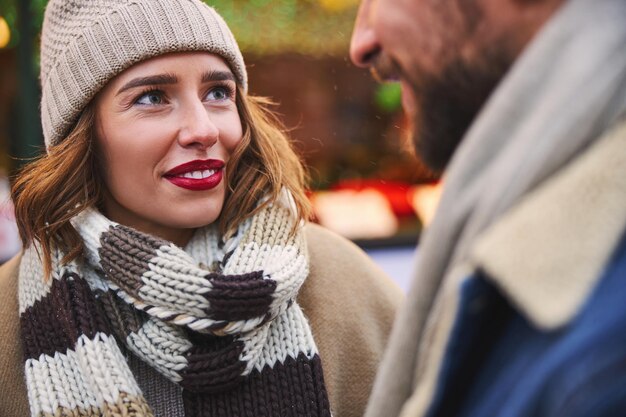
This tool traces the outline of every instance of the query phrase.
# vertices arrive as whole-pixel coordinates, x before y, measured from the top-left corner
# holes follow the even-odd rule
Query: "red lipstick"
[[[201,191],[213,189],[221,182],[223,175],[224,162],[220,160],[208,159],[210,160],[195,160],[175,167],[164,174],[164,178],[177,186],[188,190],[197,191]]]

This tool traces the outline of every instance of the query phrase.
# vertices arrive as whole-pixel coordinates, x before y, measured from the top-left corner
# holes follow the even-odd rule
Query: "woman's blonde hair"
[[[86,208],[92,206],[102,206],[104,187],[101,162],[95,138],[95,113],[92,101],[84,110],[70,133],[58,144],[50,147],[47,154],[25,166],[16,176],[12,189],[16,220],[24,248],[37,241],[40,245],[45,274],[49,276],[53,249],[58,247],[65,255],[61,262],[68,263],[83,254],[83,241],[69,220]],[[226,235],[234,231],[241,222],[278,199],[283,188],[290,192],[295,202],[297,221],[310,218],[310,204],[305,193],[306,174],[303,166],[293,149],[282,125],[270,107],[272,103],[266,98],[247,96],[238,88],[236,102],[243,129],[243,138],[229,161],[226,180],[228,186],[224,205],[218,221],[221,233]]]

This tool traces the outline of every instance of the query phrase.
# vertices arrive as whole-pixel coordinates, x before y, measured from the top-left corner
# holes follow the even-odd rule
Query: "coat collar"
[[[486,272],[487,276],[534,325],[545,330],[554,330],[569,323],[576,316],[592,292],[626,227],[626,123],[622,122],[619,126],[600,139],[587,151],[527,196],[480,237],[470,253],[473,266]]]

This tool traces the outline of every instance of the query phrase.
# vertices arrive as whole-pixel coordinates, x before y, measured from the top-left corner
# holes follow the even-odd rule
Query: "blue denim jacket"
[[[428,417],[460,416],[497,417],[611,417],[626,416],[626,234],[616,249],[592,292],[576,315],[568,322],[555,328],[541,330],[517,310],[493,283],[493,279],[481,271],[462,283],[461,298],[454,327],[446,351],[434,399],[428,413]]]

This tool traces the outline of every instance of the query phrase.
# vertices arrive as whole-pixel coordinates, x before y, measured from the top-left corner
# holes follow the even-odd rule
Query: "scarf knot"
[[[291,389],[281,386],[280,378],[289,376],[303,393],[308,380],[321,381],[314,389],[320,399],[306,416],[330,415],[319,358],[308,323],[296,301],[297,294],[308,274],[308,256],[302,230],[294,230],[294,217],[289,209],[275,202],[241,225],[235,236],[223,245],[215,227],[209,226],[198,230],[184,250],[169,242],[111,221],[94,209],[87,209],[71,220],[84,242],[84,258],[63,267],[58,261],[64,254],[56,253],[52,280],[44,281],[41,265],[34,248],[26,249],[20,272],[20,311],[25,338],[26,370],[31,410],[54,413],[68,409],[85,409],[86,402],[102,411],[128,401],[129,406],[148,411],[144,415],[152,415],[123,355],[133,354],[183,389],[186,415],[211,415],[208,410],[226,397],[238,401],[246,395],[264,396],[273,390],[280,393],[278,407],[300,401]],[[74,402],[61,401],[69,395],[56,383],[51,390],[42,390],[54,375],[62,368],[70,384],[79,390],[69,396]],[[62,318],[51,331],[54,337],[38,333],[42,316]],[[76,357],[71,365],[55,362],[59,354]],[[267,411],[249,410],[254,415],[284,415]],[[106,375],[106,383],[99,383],[101,375]]]

